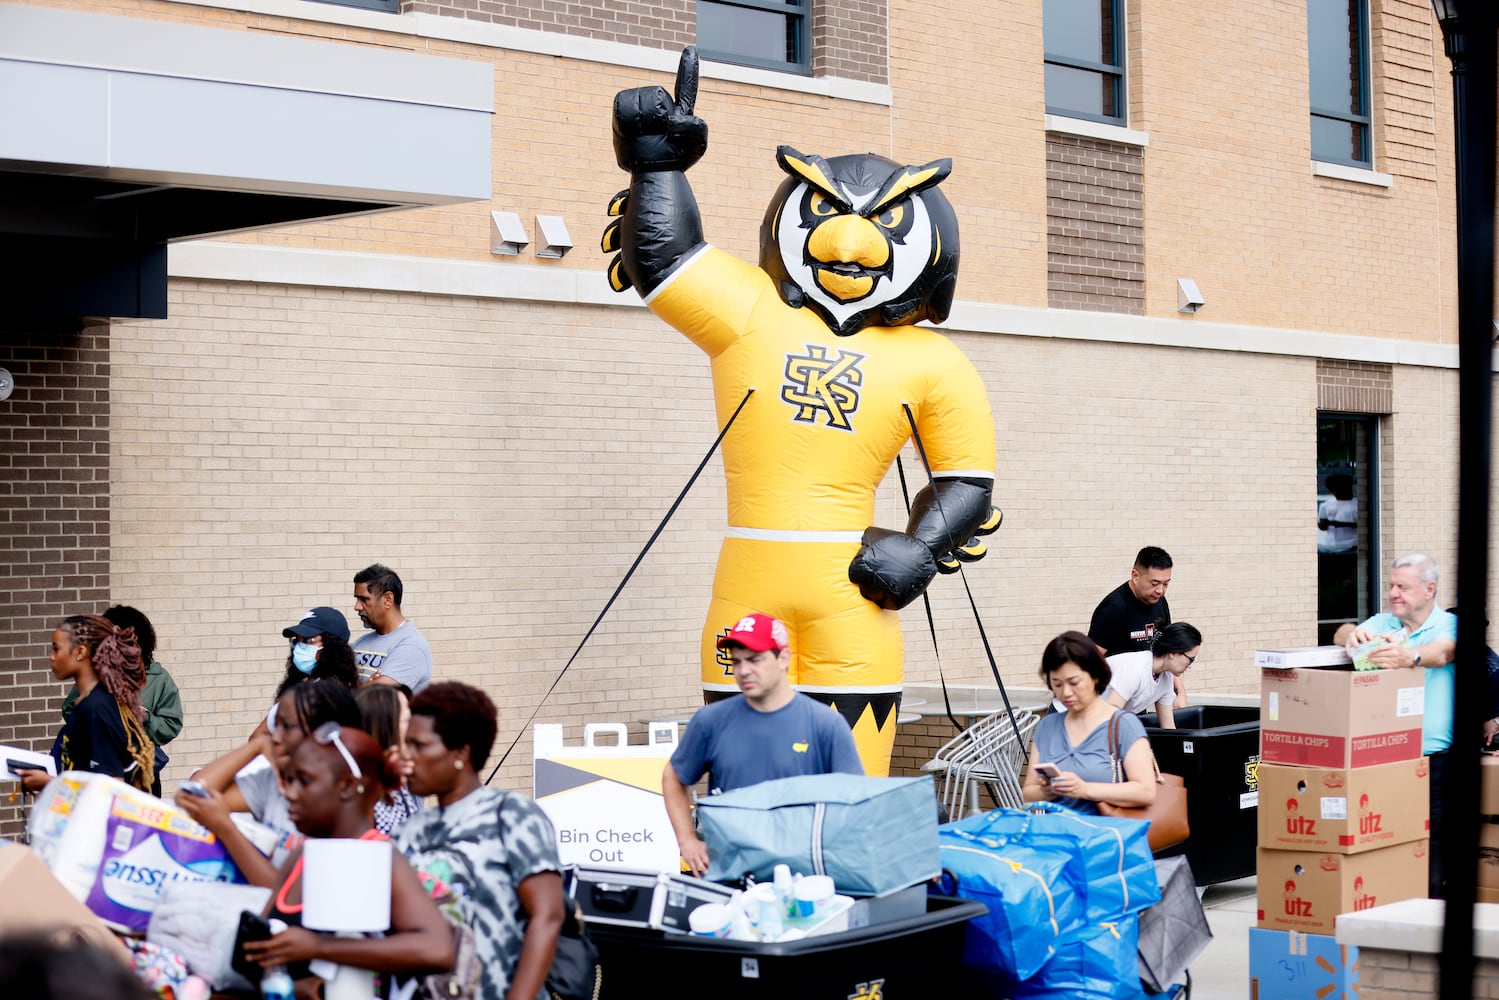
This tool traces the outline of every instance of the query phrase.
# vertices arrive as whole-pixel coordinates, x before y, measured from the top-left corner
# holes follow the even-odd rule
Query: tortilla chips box
[[[1263,669],[1261,677],[1261,762],[1337,769],[1368,767],[1421,757],[1424,708],[1424,679],[1421,671],[1296,668],[1292,669]]]
[[[1258,844],[1263,847],[1281,850],[1311,850],[1350,854],[1429,838],[1430,767],[1426,757],[1371,767],[1347,769],[1312,768],[1260,763],[1259,772]]]
[[[1258,925],[1263,928],[1301,931],[1308,934],[1334,934],[1336,916],[1406,899],[1426,897],[1428,890],[1428,841],[1423,840],[1350,855],[1321,852],[1268,850],[1262,847],[1257,850]]]
[[[128,934],[144,934],[163,887],[172,881],[245,881],[223,846],[212,833],[172,805],[104,775],[81,772],[63,772],[34,802],[28,826],[33,845],[56,879],[109,927]]]

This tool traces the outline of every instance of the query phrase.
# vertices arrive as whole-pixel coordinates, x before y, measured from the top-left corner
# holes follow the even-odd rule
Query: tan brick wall
[[[1363,947],[1359,949],[1358,996],[1361,1000],[1426,1000],[1439,994],[1440,980],[1437,955]],[[1470,996],[1477,998],[1499,998],[1499,963],[1492,959],[1478,958]]]
[[[59,709],[66,688],[51,675],[47,652],[51,631],[68,614],[103,611],[110,594],[109,384],[110,362],[109,327],[96,325],[80,333],[0,333],[0,364],[14,376],[14,393],[0,407],[0,551],[0,694],[0,743],[47,752],[61,724]],[[19,833],[19,804],[0,796],[0,837]]]
[[[1046,144],[1047,170],[1048,299],[1049,307],[1135,314],[1142,314],[1144,297],[1142,168],[1140,149],[1112,142],[1064,135],[1049,135]]]

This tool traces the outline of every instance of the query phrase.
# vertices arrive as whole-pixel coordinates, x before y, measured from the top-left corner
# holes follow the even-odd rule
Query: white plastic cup
[[[690,929],[693,935],[720,938],[728,938],[733,930],[734,918],[734,909],[725,904],[709,903],[699,906],[690,912],[688,919]]]
[[[835,886],[832,878],[823,874],[803,877],[796,885],[794,907],[796,917],[803,919],[815,916],[820,909],[825,909],[835,893]]]

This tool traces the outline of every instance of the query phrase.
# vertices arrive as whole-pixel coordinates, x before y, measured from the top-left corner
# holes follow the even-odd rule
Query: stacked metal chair
[[[996,712],[977,721],[938,750],[934,759],[923,766],[925,772],[942,774],[939,800],[952,821],[983,812],[980,789],[987,790],[995,805],[1022,809],[1021,774],[1027,760],[1031,738],[1040,716],[1028,710],[1017,708],[1013,726],[1007,712]]]

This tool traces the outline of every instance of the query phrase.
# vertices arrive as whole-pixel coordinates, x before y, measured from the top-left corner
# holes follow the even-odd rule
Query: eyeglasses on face
[[[1192,666],[1197,658],[1197,655],[1193,655],[1182,653],[1181,655],[1185,657],[1188,667]]]
[[[341,727],[339,723],[330,721],[319,726],[312,734],[313,739],[320,745],[326,746],[333,745],[339,752],[348,766],[353,776],[357,779],[363,779],[363,774],[354,757],[341,739]]]

